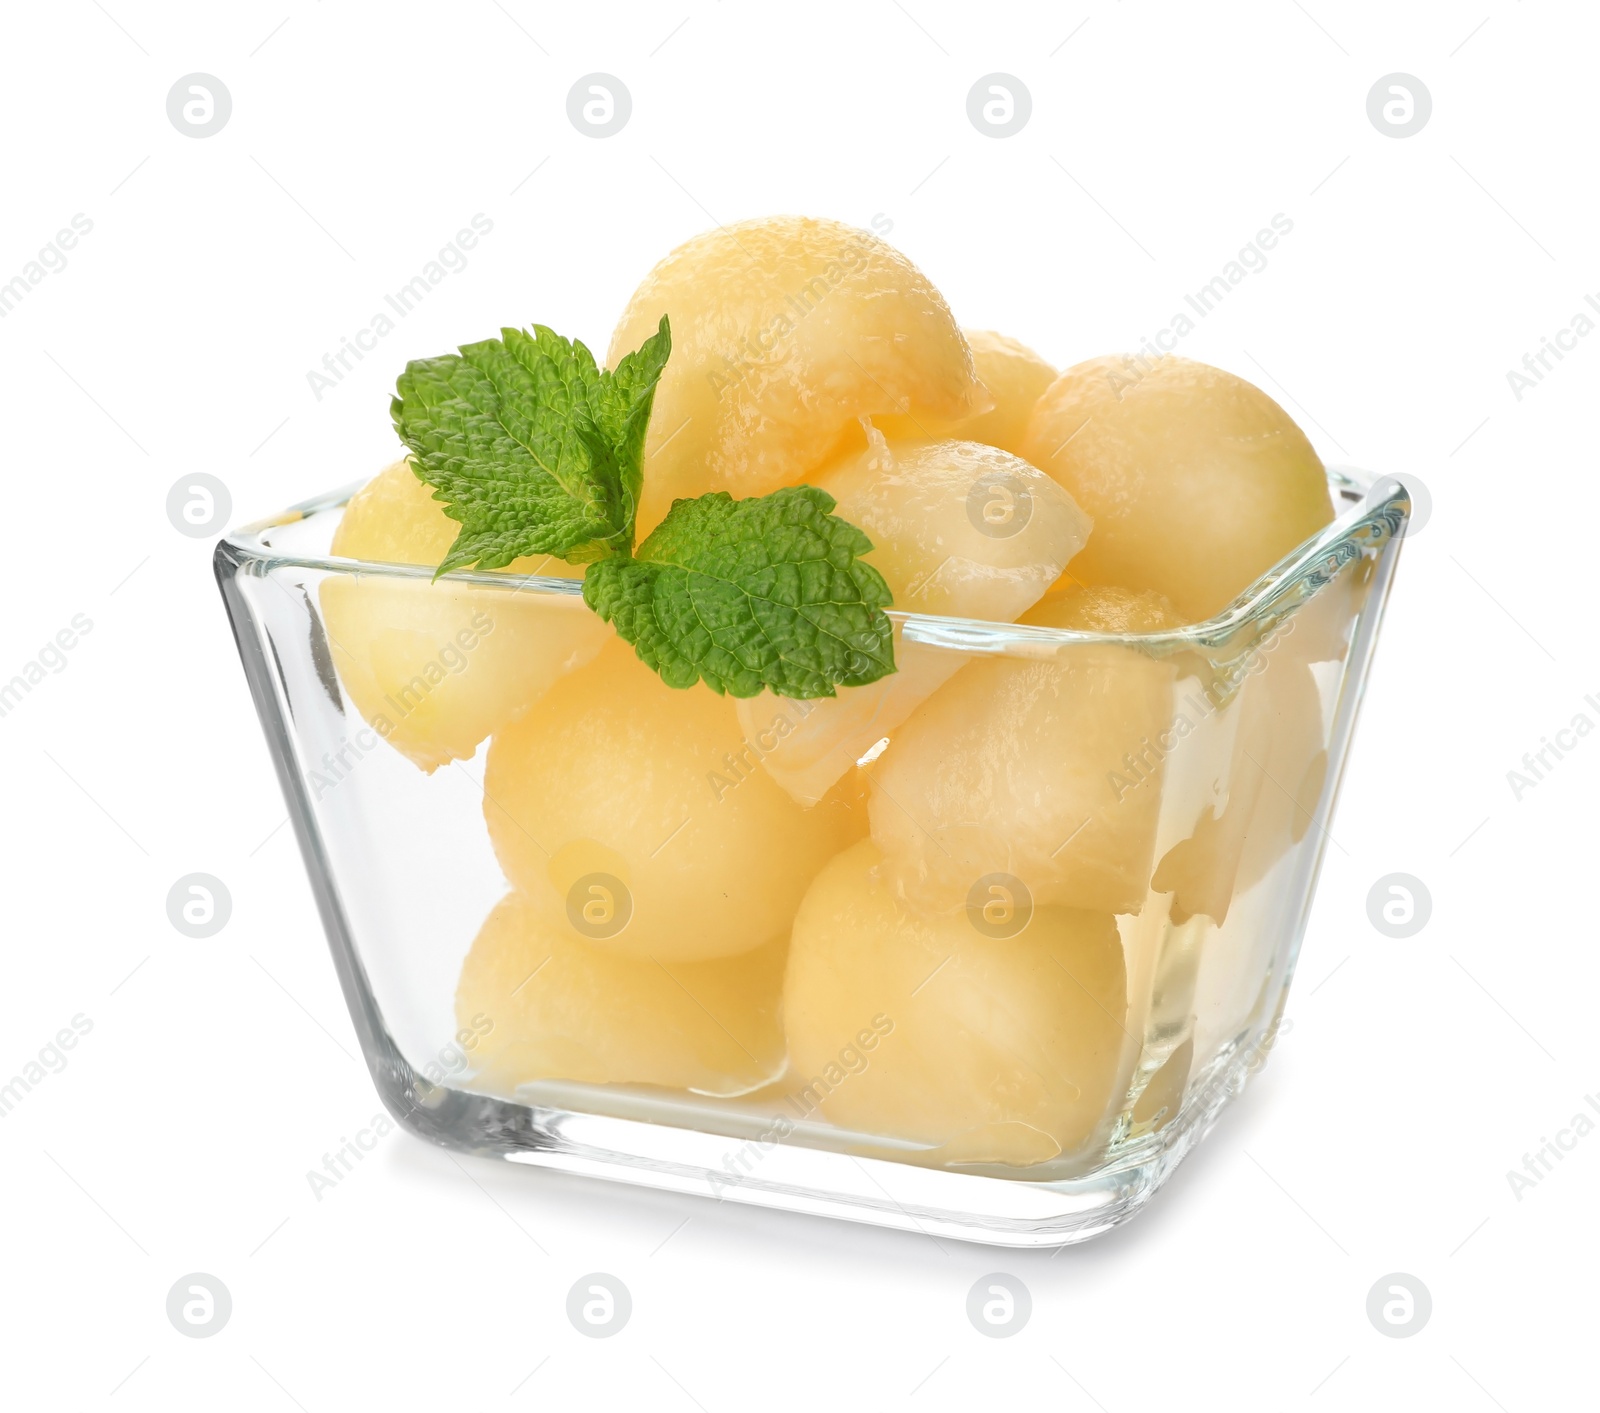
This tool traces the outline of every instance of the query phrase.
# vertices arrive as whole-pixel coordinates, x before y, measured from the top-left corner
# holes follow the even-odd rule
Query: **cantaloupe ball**
[[[1061,482],[1094,521],[1094,535],[1066,572],[1078,583],[1155,590],[1169,599],[1186,621],[1197,622],[1216,613],[1273,564],[1332,519],[1331,499],[1321,461],[1295,422],[1266,393],[1228,372],[1172,355],[1137,366],[1120,357],[1101,357],[1066,370],[1044,393],[1033,411],[1021,454]]]
[[[995,402],[993,409],[959,425],[954,431],[960,438],[990,444],[1020,456],[1034,405],[1057,376],[1056,368],[1023,343],[994,331],[965,331],[974,359],[975,371]]]
[[[750,951],[784,935],[808,883],[827,858],[864,831],[860,810],[834,799],[803,810],[762,769],[743,738],[733,701],[700,685],[684,690],[669,688],[620,640],[612,640],[592,663],[560,680],[525,716],[492,738],[484,782],[484,809],[496,855],[513,886],[556,909],[573,936],[625,955],[667,962],[706,960]]]
[[[674,349],[658,386],[646,446],[638,527],[641,538],[663,517],[674,499],[720,490],[742,499],[800,482],[834,454],[843,436],[859,440],[858,417],[898,411],[942,421],[955,421],[990,406],[964,339],[941,295],[910,261],[875,236],[834,221],[784,216],[748,221],[701,234],[668,255],[636,290],[611,340],[610,366],[654,334],[663,314],[670,316]]]
[[[1165,735],[1173,745],[1175,667],[1128,645],[1071,642],[1038,659],[978,655],[914,713],[870,770],[872,836],[885,854],[885,871],[901,893],[923,907],[957,905],[980,879],[999,873],[1019,878],[1036,902],[1111,912],[1138,912],[1146,900],[1160,809]],[[1161,631],[1174,625],[1170,612],[1157,597],[1086,588],[1048,600],[1052,626],[1091,632]]]
[[[1313,665],[1343,660],[1371,581],[1372,561],[1360,558],[1345,565],[1309,599],[1293,610],[1251,654],[1236,663],[1221,664],[1214,680],[1198,685],[1234,722],[1231,760],[1218,786],[1218,797],[1202,810],[1190,834],[1165,853],[1154,875],[1153,890],[1173,894],[1171,916],[1176,923],[1203,913],[1220,926],[1226,919],[1236,893],[1259,881],[1291,848],[1322,823],[1315,818],[1328,766],[1326,717]],[[1229,678],[1238,690],[1229,697]]]
[[[893,595],[892,607],[899,611],[1010,622],[1042,597],[1090,537],[1091,521],[1051,477],[1006,451],[971,440],[893,442],[871,430],[867,449],[844,456],[811,480],[836,499],[835,514],[864,530],[874,547],[863,557],[883,575]]]
[[[875,759],[890,736],[920,704],[954,675],[969,659],[958,651],[906,639],[902,624],[893,627],[895,672],[862,687],[840,688],[834,698],[800,701],[777,697],[768,692],[738,702],[736,710],[746,740],[756,752],[765,771],[802,806],[822,800],[845,774],[869,757]]]
[[[446,515],[444,504],[434,498],[434,488],[418,477],[409,458],[401,458],[379,473],[348,500],[329,546],[331,555],[385,562],[436,566],[443,561],[460,530],[460,523]],[[582,579],[584,569],[551,556],[520,557],[502,571],[507,574]]]
[[[980,442],[1021,456],[1030,415],[1040,396],[1057,377],[1057,369],[1021,342],[997,332],[985,330],[963,330],[974,359],[974,370],[994,401],[993,409],[947,427],[919,426],[908,417],[890,415],[873,421],[891,439],[917,439],[936,435]]]
[[[1029,625],[1105,634],[1147,635],[1164,633],[1181,626],[1181,620],[1170,602],[1154,591],[1137,591],[1114,587],[1069,586],[1052,593],[1022,615],[1018,621]]]
[[[451,760],[471,758],[484,738],[528,708],[561,674],[593,657],[611,632],[578,598],[368,575],[331,575],[322,582],[319,593],[332,660],[346,696],[376,732],[427,772]],[[334,534],[330,553],[347,558],[437,566],[460,529],[404,459],[386,469],[351,499]],[[543,556],[516,561],[505,573],[577,578],[583,571]]]
[[[919,912],[901,903],[880,873],[878,848],[868,839],[840,854],[817,876],[794,921],[782,1012],[789,1045],[791,1100],[848,1129],[942,1147],[946,1161],[1033,1164],[1079,1149],[1096,1137],[1125,1094],[1133,1045],[1128,1036],[1125,957],[1112,916],[1055,907],[1035,907],[1018,933],[1003,935],[1014,924],[982,931],[964,909],[941,914]]]
[[[515,892],[500,902],[485,922],[464,963],[455,999],[458,1023],[483,1035],[473,1054],[480,1087],[512,1097],[518,1086],[546,1078],[595,1083],[641,1083],[719,1095],[741,1094],[777,1078],[786,1061],[778,1011],[787,944],[783,938],[737,957],[692,963],[630,958],[576,937],[541,908]]]
[[[892,443],[870,428],[867,448],[839,459],[813,481],[837,500],[836,514],[865,531],[874,546],[864,558],[883,574],[899,611],[1010,622],[1041,597],[1089,536],[1088,520],[1055,482],[1032,466],[994,447],[967,441]],[[896,627],[896,672],[863,687],[841,689],[835,698],[798,704],[763,694],[740,703],[738,713],[748,739],[763,743],[763,766],[802,803],[814,802],[875,743],[899,726],[919,703],[957,671],[965,659],[957,652],[910,643]]]
[[[1202,913],[1218,924],[1225,922],[1236,893],[1257,883],[1287,851],[1317,826],[1314,818],[1327,769],[1326,737],[1320,694],[1309,665],[1291,656],[1292,635],[1263,651],[1225,709],[1237,718],[1224,799],[1204,808],[1191,834],[1164,854],[1153,876],[1152,890],[1172,894],[1171,916],[1177,924]]]
[[[1326,583],[1293,611],[1277,630],[1287,655],[1309,663],[1342,661],[1346,655],[1357,617],[1365,604],[1375,566],[1373,559],[1364,556],[1348,562]]]

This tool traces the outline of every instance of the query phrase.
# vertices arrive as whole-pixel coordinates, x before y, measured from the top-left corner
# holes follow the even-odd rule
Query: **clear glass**
[[[462,571],[433,586],[428,568],[331,558],[330,537],[352,487],[232,534],[217,545],[216,573],[366,1060],[386,1107],[417,1135],[466,1152],[712,1196],[1007,1245],[1048,1246],[1086,1239],[1136,1213],[1266,1059],[1284,1004],[1410,503],[1403,485],[1333,469],[1329,482],[1339,516],[1211,620],[1175,632],[1120,635],[896,614],[901,691],[942,703],[935,726],[878,695],[838,706],[847,754],[888,724],[817,809],[834,815],[800,847],[788,833],[765,842],[800,882],[732,879],[724,896],[791,916],[794,888],[844,845],[800,911],[783,997],[785,933],[728,968],[686,960],[615,959],[604,924],[582,910],[610,856],[527,848],[550,801],[491,797],[503,778],[469,720],[443,760],[426,754],[460,719],[464,687],[492,714],[500,659],[543,655],[560,670],[593,652],[594,621],[572,581]],[[571,926],[597,926],[604,965],[505,939],[509,874],[567,893]],[[786,708],[765,697],[744,708],[745,746],[706,776],[710,799],[768,797],[759,712]],[[714,937],[744,916],[713,900],[680,935]],[[644,690],[618,707],[643,729],[660,702]],[[692,851],[662,886],[695,877]],[[899,928],[907,909],[936,921]]]

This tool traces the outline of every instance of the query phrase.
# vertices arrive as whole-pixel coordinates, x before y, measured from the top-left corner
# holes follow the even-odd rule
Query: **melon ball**
[[[704,962],[664,962],[628,957],[571,935],[563,920],[515,892],[496,905],[475,940],[463,966],[456,994],[457,1023],[483,1035],[473,1054],[480,1087],[513,1097],[518,1086],[547,1078],[600,1084],[640,1083],[717,1095],[740,1094],[774,1080],[784,1068],[786,1051],[778,1014],[787,942],[782,938],[740,956]]]
[[[813,482],[836,498],[836,514],[865,531],[874,546],[864,558],[884,575],[897,610],[1010,622],[1047,590],[1088,537],[1088,520],[1054,481],[1028,464],[994,447],[963,441],[892,444],[869,428],[867,449],[846,455]],[[799,802],[814,803],[868,750],[896,727],[966,661],[960,653],[907,641],[902,626],[895,626],[896,672],[868,685],[841,689],[835,698],[802,703],[762,694],[738,705],[746,737],[761,744],[763,765]]]
[[[905,906],[881,875],[878,849],[867,839],[840,854],[819,874],[796,915],[785,980],[783,1019],[790,1050],[790,1106],[812,1109],[843,1128],[937,1146],[944,1161],[1032,1164],[1081,1149],[1099,1135],[1126,1092],[1135,1045],[1127,1033],[1126,969],[1115,920],[1108,914],[1037,905],[1025,918],[994,905],[989,911],[926,913]]]
[[[1181,621],[1172,605],[1161,595],[1152,591],[1136,591],[1112,587],[1087,588],[1069,586],[1053,592],[1021,616],[1019,622],[1029,625],[1105,634],[1146,635],[1164,633],[1181,626]]]
[[[684,690],[669,688],[619,639],[613,639],[593,662],[559,681],[540,702],[490,741],[484,784],[484,811],[497,857],[513,886],[556,910],[571,935],[628,956],[673,964],[745,953],[784,935],[809,882],[828,857],[865,831],[861,811],[845,800],[827,800],[808,811],[796,803],[762,769],[742,734],[733,701],[700,685]]]
[[[1135,1134],[1158,1131],[1171,1123],[1181,1110],[1192,1067],[1195,1047],[1192,1036],[1178,1045],[1149,1080],[1130,1113],[1131,1131]]]
[[[875,758],[896,728],[970,659],[963,653],[906,639],[902,623],[892,625],[896,671],[866,686],[840,688],[834,698],[803,701],[775,697],[768,691],[736,703],[741,730],[766,771],[798,803],[809,806],[824,798],[841,778],[864,761]]]
[[[1312,829],[1327,769],[1326,735],[1319,689],[1309,665],[1289,655],[1290,636],[1264,649],[1224,710],[1237,718],[1231,760],[1227,769],[1225,799],[1205,806],[1190,835],[1165,853],[1153,876],[1152,890],[1172,894],[1171,917],[1178,925],[1201,913],[1220,925],[1226,920],[1236,892],[1249,888]]]
[[[348,501],[332,539],[329,553],[335,556],[435,567],[442,562],[462,527],[446,514],[444,504],[434,498],[434,489],[417,475],[410,458],[402,458],[381,471]],[[544,554],[517,559],[500,573],[582,579],[583,568]]]
[[[1057,376],[1056,368],[1023,343],[993,331],[966,331],[966,336],[973,353],[976,374],[996,403],[991,410],[961,424],[955,431],[960,437],[998,447],[1020,456],[1034,405]]]
[[[874,419],[875,424],[892,439],[926,438],[936,430],[942,435],[983,443],[1021,456],[1027,426],[1038,399],[1057,376],[1056,368],[1023,343],[991,330],[963,330],[972,352],[976,374],[995,403],[991,409],[946,428],[919,427],[909,418],[893,415]]]
[[[471,759],[482,741],[537,700],[561,674],[593,657],[612,630],[575,597],[368,575],[335,574],[323,579],[319,594],[332,661],[347,698],[378,734],[428,773],[451,760]],[[353,559],[434,566],[442,561],[459,528],[404,459],[389,466],[350,500],[332,538],[330,554]],[[580,578],[582,570],[540,555],[515,561],[506,574]]]
[[[835,497],[835,514],[864,530],[874,547],[863,557],[884,576],[899,611],[1010,622],[1042,597],[1090,537],[1091,522],[1069,495],[1045,473],[1006,451],[974,441],[926,441],[892,444],[877,431],[868,431],[869,445],[825,469],[811,482]]]
[[[1366,601],[1375,568],[1375,560],[1362,555],[1346,563],[1307,599],[1294,609],[1276,631],[1283,640],[1287,655],[1309,663],[1342,661],[1346,657],[1357,618]]]
[[[1067,569],[1073,582],[1154,590],[1168,598],[1187,622],[1198,622],[1220,611],[1257,577],[1333,518],[1324,466],[1299,427],[1267,394],[1231,373],[1170,355],[1150,361],[1104,356],[1066,370],[1044,393],[1033,411],[1021,453],[1060,481],[1095,522],[1093,538]]]
[[[1146,901],[1159,819],[1164,758],[1176,744],[1174,726],[1175,667],[1130,646],[1089,642],[1063,644],[1039,657],[977,656],[911,716],[870,771],[872,837],[885,854],[885,871],[902,894],[922,907],[958,905],[981,879],[1001,873],[1019,880],[1037,902],[1115,913],[1137,913]],[[1114,589],[1080,589],[1048,600],[1049,625],[1087,632],[1125,632],[1133,622],[1149,633],[1174,626],[1161,600]]]
[[[831,220],[775,216],[720,228],[691,239],[660,262],[635,292],[611,340],[611,367],[655,332],[662,314],[670,316],[674,348],[656,392],[644,459],[644,483],[638,523],[641,538],[665,515],[674,499],[722,490],[742,499],[802,481],[834,454],[843,436],[859,440],[858,417],[898,411],[947,423],[986,409],[989,398],[974,374],[971,353],[940,293],[908,259],[873,235]]]

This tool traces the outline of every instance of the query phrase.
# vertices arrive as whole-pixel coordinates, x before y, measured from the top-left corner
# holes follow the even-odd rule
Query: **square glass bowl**
[[[1403,485],[1330,470],[1337,518],[1206,623],[1151,635],[1093,633],[893,613],[901,672],[802,719],[783,701],[701,703],[733,724],[722,758],[695,761],[678,835],[631,859],[592,842],[538,838],[572,814],[567,794],[541,799],[539,781],[571,780],[573,733],[542,742],[539,703],[501,732],[506,765],[475,744],[474,710],[506,711],[497,693],[506,660],[580,661],[601,629],[569,580],[421,568],[330,557],[330,537],[353,487],[230,534],[214,553],[218,580],[364,1055],[385,1106],[416,1135],[457,1150],[669,1189],[1006,1245],[1047,1246],[1083,1240],[1132,1216],[1266,1059],[1284,1004],[1410,503]],[[641,907],[677,927],[673,947],[749,925],[778,935],[732,961],[660,960],[661,928],[627,930],[631,880]],[[613,731],[660,740],[665,688],[639,672],[605,703]],[[825,800],[803,813],[762,777],[775,764]],[[706,888],[706,859],[721,849],[722,884]],[[567,721],[597,719],[581,702]]]

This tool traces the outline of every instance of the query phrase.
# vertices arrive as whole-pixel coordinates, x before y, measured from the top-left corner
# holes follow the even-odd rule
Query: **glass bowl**
[[[675,864],[539,842],[552,802],[522,789],[460,710],[469,689],[492,715],[505,660],[581,661],[602,629],[567,579],[431,569],[331,557],[327,547],[351,487],[230,534],[216,546],[215,571],[364,1055],[384,1105],[414,1134],[458,1151],[709,1196],[1006,1245],[1051,1246],[1086,1239],[1136,1213],[1265,1061],[1277,1032],[1410,503],[1403,485],[1336,468],[1328,473],[1337,516],[1211,620],[1173,632],[1106,634],[893,613],[901,673],[794,724],[792,743],[759,726],[798,709],[764,696],[737,708],[745,736],[704,774],[707,803],[687,809]],[[776,796],[769,772],[825,797],[806,817],[809,835],[735,840],[721,889],[696,884],[704,853]],[[635,888],[695,899],[662,960],[660,929],[627,931],[629,867]],[[728,963],[684,955],[756,915],[779,935]],[[653,727],[663,699],[641,688],[608,706],[623,728]],[[519,747],[538,778],[538,736]]]

